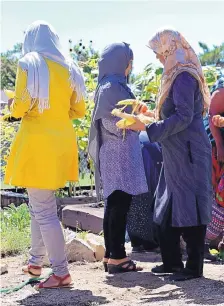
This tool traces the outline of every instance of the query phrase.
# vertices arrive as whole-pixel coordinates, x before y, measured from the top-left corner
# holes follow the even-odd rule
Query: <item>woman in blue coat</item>
[[[211,146],[203,124],[203,113],[208,108],[210,101],[210,96],[197,55],[180,33],[173,30],[161,30],[149,42],[149,47],[156,53],[157,57],[164,66],[164,70],[161,82],[161,86],[158,98],[155,115],[157,122],[145,126],[136,116],[136,123],[129,127],[133,130],[146,130],[151,142],[158,142],[162,145],[163,167],[157,191],[154,214],[154,220],[159,227],[160,245],[163,264],[152,269],[153,273],[159,274],[174,273],[171,278],[175,280],[182,280],[201,277],[203,273],[204,244],[207,225],[211,217],[212,189],[211,173],[212,169]],[[182,260],[180,246],[180,238],[182,234],[187,245],[188,258],[185,269]]]

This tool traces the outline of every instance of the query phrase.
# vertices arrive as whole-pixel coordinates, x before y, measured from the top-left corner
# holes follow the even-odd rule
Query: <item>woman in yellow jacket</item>
[[[16,82],[15,97],[10,109],[12,117],[22,118],[20,128],[12,145],[5,176],[5,184],[26,187],[28,191],[31,217],[31,235],[32,239],[29,264],[22,268],[24,272],[36,276],[40,276],[44,257],[47,252],[54,273],[44,282],[39,284],[38,288],[48,288],[66,286],[71,283],[65,252],[65,244],[62,230],[57,216],[56,201],[54,191],[60,187],[64,187],[67,181],[78,181],[78,151],[75,132],[70,119],[80,118],[85,115],[85,104],[84,100],[85,88],[83,77],[79,69],[71,60],[67,60],[62,54],[58,36],[52,26],[45,22],[37,21],[30,26],[26,32],[23,47],[23,57],[19,62]]]

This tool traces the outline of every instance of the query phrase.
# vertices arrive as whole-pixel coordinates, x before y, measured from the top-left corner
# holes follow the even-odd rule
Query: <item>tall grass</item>
[[[1,245],[1,255],[13,255],[17,253],[21,253],[25,251],[29,248],[30,244],[30,219],[29,210],[27,204],[23,204],[17,207],[13,203],[8,207],[0,210],[0,223]]]
[[[1,246],[1,256],[14,255],[20,253],[26,253],[30,245],[31,240],[30,225],[30,217],[29,210],[27,204],[22,204],[17,207],[13,203],[8,207],[0,210],[0,224]],[[80,229],[78,223],[77,224],[76,233],[76,237],[80,239],[86,240],[88,231],[84,231]],[[63,228],[64,233],[67,231]]]

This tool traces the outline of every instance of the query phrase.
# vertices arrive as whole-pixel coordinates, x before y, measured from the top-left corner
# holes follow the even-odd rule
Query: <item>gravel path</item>
[[[74,282],[74,288],[49,290],[38,292],[31,286],[29,285],[17,292],[2,296],[2,305],[7,306],[17,306],[21,305],[30,306],[95,306],[99,305],[118,306],[155,305],[161,306],[204,305],[224,305],[224,265],[205,264],[204,278],[192,280],[187,282],[170,283],[167,278],[159,278],[153,275],[149,272],[155,263],[160,261],[160,255],[154,254],[135,255],[135,259],[139,261],[144,269],[144,271],[136,273],[129,273],[112,276],[110,276],[104,272],[100,263],[85,264],[77,263],[70,264],[70,269]],[[7,263],[9,267],[9,273],[1,276],[1,287],[14,286],[28,278],[20,273],[20,268],[24,260],[25,256],[19,256],[2,259],[2,263]],[[47,268],[44,273],[48,272]]]

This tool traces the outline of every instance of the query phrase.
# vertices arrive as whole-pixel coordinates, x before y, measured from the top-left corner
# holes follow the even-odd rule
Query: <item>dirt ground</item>
[[[30,284],[17,292],[2,296],[1,301],[3,306],[17,306],[21,305],[30,306],[93,306],[101,305],[118,306],[153,305],[179,306],[186,305],[224,305],[224,265],[205,263],[204,278],[184,282],[174,283],[169,282],[167,277],[160,278],[152,275],[150,271],[152,267],[160,262],[160,255],[155,253],[149,254],[139,254],[131,257],[138,261],[144,269],[142,272],[134,273],[126,273],[113,276],[104,272],[101,263],[74,263],[70,264],[70,270],[74,283],[74,287],[69,289],[63,289],[45,290],[38,293]],[[10,287],[15,286],[28,278],[21,273],[21,266],[24,262],[25,256],[19,256],[2,259],[2,263],[7,263],[9,268],[9,272],[1,277],[1,287]],[[43,273],[47,273],[49,269],[45,269]]]

